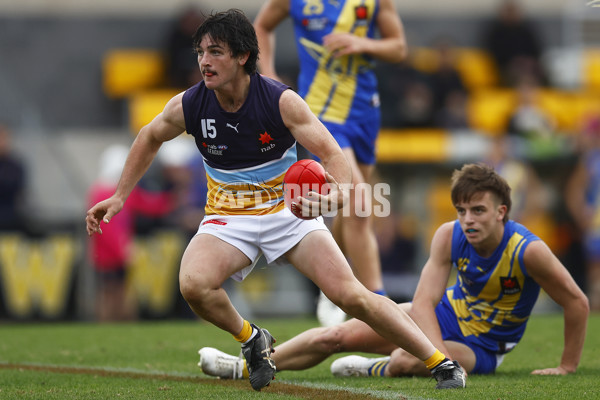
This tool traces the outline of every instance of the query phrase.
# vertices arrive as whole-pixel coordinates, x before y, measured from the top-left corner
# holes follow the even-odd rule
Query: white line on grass
[[[277,381],[285,384],[318,389],[327,390],[344,391],[356,394],[368,395],[376,398],[388,400],[398,400],[400,394],[402,399],[411,400],[427,400],[426,398],[409,396],[402,393],[368,389],[364,388],[344,387],[332,384],[325,384],[302,381],[291,381],[278,379]]]
[[[29,368],[43,370],[54,370],[58,372],[100,373],[115,374],[113,375],[122,374],[136,375],[141,377],[187,378],[202,378],[197,374],[178,372],[169,372],[154,370],[143,370],[129,367],[125,368],[106,367],[78,366],[54,364],[32,363],[12,363],[5,361],[0,361],[0,367]],[[343,391],[355,394],[364,395],[368,395],[374,398],[386,400],[397,400],[400,394],[404,400],[427,400],[421,397],[414,397],[396,392],[392,392],[362,388],[344,387],[332,384],[323,384],[304,381],[291,381],[278,379],[277,382],[295,386],[334,391]]]

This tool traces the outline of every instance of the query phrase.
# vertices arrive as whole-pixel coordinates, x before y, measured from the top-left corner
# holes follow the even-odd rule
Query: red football
[[[308,192],[312,191],[322,194],[327,194],[326,178],[325,171],[321,164],[315,160],[303,159],[293,164],[286,173],[284,179],[284,183],[285,203],[295,216],[302,219],[311,219],[315,217],[302,216],[300,211],[292,206],[292,202],[299,196],[306,196]]]

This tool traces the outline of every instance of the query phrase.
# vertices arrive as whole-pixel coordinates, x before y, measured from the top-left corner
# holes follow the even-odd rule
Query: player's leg
[[[382,280],[380,259],[377,242],[373,228],[372,217],[372,192],[364,185],[368,184],[374,168],[372,165],[368,165],[357,162],[353,150],[345,147],[344,152],[352,170],[352,180],[353,188],[350,193],[349,210],[349,216],[337,216],[340,220],[341,237],[345,254],[350,260],[353,271],[359,281],[372,291],[381,293],[384,289]]]
[[[232,334],[236,340],[242,343],[242,352],[248,364],[248,369],[250,373],[250,383],[255,390],[260,390],[274,378],[275,366],[270,358],[270,354],[274,340],[268,331],[251,324],[242,318],[232,304],[222,285],[225,280],[252,263],[250,258],[236,247],[210,234],[200,233],[191,240],[182,258],[179,280],[181,293],[192,309],[198,316],[212,323],[218,327]]]
[[[365,352],[389,355],[397,346],[377,334],[365,323],[356,319],[351,319],[341,324],[331,327],[323,327],[310,329],[275,347],[272,357],[278,371],[291,370],[304,370],[319,364],[333,354],[344,352]],[[230,379],[241,379],[248,376],[245,364],[239,357],[227,354],[213,348],[206,347],[199,350],[201,358],[199,365],[205,374]]]
[[[244,267],[249,265],[251,261],[242,251],[230,244],[214,236],[207,234],[200,234],[192,238],[182,258],[179,276],[180,290],[184,298],[196,315],[210,322],[233,335],[237,335],[242,329],[243,319],[234,307],[222,286],[225,280]]]
[[[396,377],[405,376],[429,376],[430,372],[420,360],[402,349],[397,349],[392,352],[389,365],[386,371],[386,376]],[[462,368],[468,373],[472,371],[475,365],[476,357],[474,352],[469,347],[462,343],[451,341],[445,341],[444,343],[452,359],[458,361]]]
[[[351,319],[341,324],[331,327],[312,328],[275,347],[275,351],[272,356],[277,366],[278,371],[285,370],[302,370],[315,366],[334,354],[342,352],[368,352],[389,355],[397,346],[379,335],[365,323],[356,319]]]
[[[357,163],[351,146],[343,149],[352,170],[352,188],[350,192],[350,201],[344,213],[339,212],[334,219],[332,225],[332,233],[341,250],[349,259],[355,275],[361,283],[371,291],[381,294],[385,293],[383,284],[378,246],[372,224],[371,210],[372,206],[372,193],[364,185],[372,174],[373,166]],[[321,325],[326,326],[337,325],[347,317],[320,292],[317,308],[317,316]],[[365,214],[357,214],[357,210],[369,211]]]
[[[406,349],[421,359],[425,360],[435,353],[435,348],[409,316],[390,299],[373,293],[368,290],[355,278],[349,265],[330,234],[325,231],[313,231],[304,237],[286,256],[297,269],[319,286],[326,295],[348,314],[365,322],[380,335],[395,344]]]

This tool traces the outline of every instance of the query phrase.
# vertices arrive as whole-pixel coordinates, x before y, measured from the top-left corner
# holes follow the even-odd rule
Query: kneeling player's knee
[[[323,353],[329,355],[343,351],[343,342],[344,334],[343,329],[337,326],[322,328],[316,328],[317,332],[314,337],[313,344]]]

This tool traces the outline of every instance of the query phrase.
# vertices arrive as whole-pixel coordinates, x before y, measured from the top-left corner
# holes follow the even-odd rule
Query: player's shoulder
[[[441,224],[434,234],[432,241],[432,250],[434,249],[440,252],[447,253],[449,254],[452,247],[452,243],[453,239],[456,221],[451,221]]]

